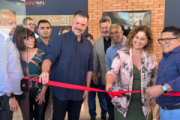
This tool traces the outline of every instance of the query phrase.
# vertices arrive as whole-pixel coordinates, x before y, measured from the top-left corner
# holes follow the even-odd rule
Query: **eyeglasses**
[[[36,24],[33,24],[31,23],[26,25],[32,26],[36,26]]]
[[[158,39],[159,44],[161,44],[163,43],[164,40],[166,44],[167,42],[167,44],[171,42],[172,39],[179,39],[177,38],[167,38],[163,39]]]

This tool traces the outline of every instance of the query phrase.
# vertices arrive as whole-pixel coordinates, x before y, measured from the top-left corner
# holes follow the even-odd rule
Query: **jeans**
[[[107,107],[107,109],[109,116],[108,120],[114,120],[114,106],[111,101],[111,99],[107,92],[104,92],[103,94],[106,101]],[[102,89],[105,90],[105,85],[102,85]]]
[[[96,115],[96,98],[95,100],[96,96],[96,92],[89,92],[88,100],[89,112],[90,116],[92,117],[96,117],[97,113]],[[102,92],[97,92],[98,96],[101,109],[101,117],[103,117],[107,115],[107,112],[106,103]],[[101,89],[101,85],[102,85],[100,77],[99,77],[98,81],[98,85],[95,85],[92,79],[90,86],[90,87],[95,88]]]
[[[164,109],[160,107],[160,119],[163,120],[180,120],[180,109],[168,110],[164,110]]]
[[[68,120],[79,120],[80,112],[83,101],[83,99],[79,101],[71,100],[63,100],[65,101],[59,100],[54,94],[53,96],[53,119],[51,120],[64,120],[65,118],[66,112],[68,112]]]
[[[45,104],[44,102],[40,105],[38,105],[38,101],[36,102],[35,100],[36,96],[29,96],[29,120],[33,120],[34,117],[34,120],[44,120],[45,113],[49,100],[49,89],[47,89],[45,96]]]

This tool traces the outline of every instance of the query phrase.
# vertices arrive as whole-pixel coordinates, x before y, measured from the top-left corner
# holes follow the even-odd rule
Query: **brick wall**
[[[93,35],[95,39],[101,36],[100,30],[99,29],[99,25],[98,23],[101,17],[103,12],[120,11],[136,11],[147,10],[151,10],[151,29],[153,33],[154,39],[154,50],[158,60],[158,63],[162,57],[162,51],[159,44],[158,43],[157,39],[160,38],[160,34],[164,27],[164,22],[165,4],[165,0],[88,0],[88,10],[90,18],[89,21],[89,33],[93,34]]]

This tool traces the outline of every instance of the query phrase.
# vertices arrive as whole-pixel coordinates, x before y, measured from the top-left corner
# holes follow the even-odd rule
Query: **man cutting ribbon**
[[[48,71],[49,71],[51,66],[51,79],[54,81],[71,84],[83,86],[87,83],[87,87],[89,87],[91,82],[93,67],[93,48],[91,42],[84,37],[82,35],[86,29],[87,27],[89,17],[87,13],[83,11],[77,11],[74,16],[73,20],[72,21],[72,30],[57,37],[53,40],[48,48],[46,57],[42,65],[42,71],[43,71],[39,78],[40,80],[42,79],[43,84],[47,83],[49,79],[49,75]],[[68,89],[59,87],[52,86],[53,100],[53,120],[64,120],[66,113],[67,110],[68,112],[68,119],[71,120],[79,120],[80,111],[82,103],[86,100],[87,100],[88,95],[88,91],[81,91],[72,89]]]

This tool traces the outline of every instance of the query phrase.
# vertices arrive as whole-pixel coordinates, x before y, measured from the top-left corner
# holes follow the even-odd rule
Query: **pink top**
[[[114,78],[115,82],[114,91],[130,90],[131,91],[132,90],[133,80],[133,70],[132,53],[132,49],[127,50],[127,49],[123,48],[125,49],[118,50],[112,63],[111,66],[110,70],[108,71],[106,75],[111,74]],[[154,85],[156,81],[157,71],[157,65],[156,56],[153,54],[146,53],[144,50],[142,55],[141,74],[141,90],[143,91],[147,89],[147,87]],[[128,110],[128,107],[130,103],[130,99],[127,99],[127,95],[131,97],[131,93],[127,93],[126,96],[122,96],[121,98],[114,97],[112,100],[112,102],[119,112],[123,114],[123,115],[125,118]],[[145,116],[148,114],[149,110],[149,100],[150,100],[146,95],[146,93],[141,93],[141,99],[143,104],[142,109]]]

